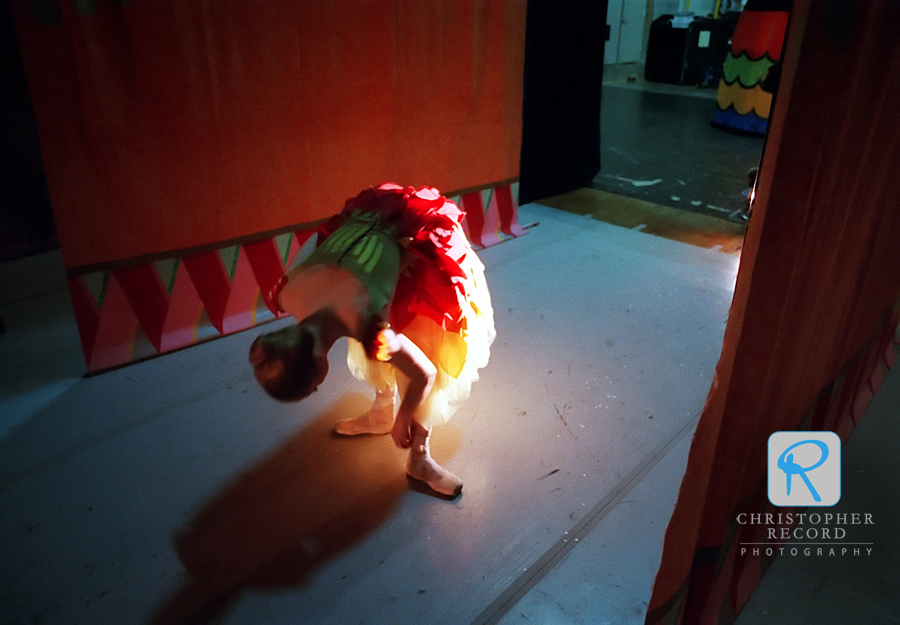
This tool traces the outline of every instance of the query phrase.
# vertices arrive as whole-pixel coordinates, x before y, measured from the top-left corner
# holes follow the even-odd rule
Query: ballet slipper
[[[424,483],[435,492],[454,499],[461,494],[463,487],[462,480],[436,463],[430,455],[427,433],[423,435],[420,427],[414,434],[406,469],[409,477]]]
[[[394,396],[393,391],[378,391],[371,408],[366,413],[354,418],[339,420],[335,426],[335,432],[340,435],[351,436],[370,434],[386,434],[391,432],[394,422]]]

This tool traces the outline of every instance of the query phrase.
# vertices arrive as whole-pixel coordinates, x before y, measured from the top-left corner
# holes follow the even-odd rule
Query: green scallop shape
[[[744,53],[735,58],[730,52],[723,66],[723,78],[729,85],[738,80],[744,88],[751,88],[761,83],[767,76],[769,69],[776,63],[767,57],[754,60],[750,58]]]

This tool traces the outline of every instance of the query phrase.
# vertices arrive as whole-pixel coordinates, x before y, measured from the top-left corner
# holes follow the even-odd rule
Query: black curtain
[[[589,185],[600,168],[600,110],[604,46],[607,36],[607,0],[527,0],[523,110],[523,127],[520,169],[519,203],[525,203]]]
[[[58,247],[56,233],[42,161],[37,127],[9,3],[0,1],[0,261],[8,260]]]

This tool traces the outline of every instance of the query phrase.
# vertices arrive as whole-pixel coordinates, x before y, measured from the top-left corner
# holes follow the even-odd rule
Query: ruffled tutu
[[[479,378],[478,370],[488,363],[491,345],[496,335],[490,296],[484,276],[484,267],[467,240],[460,224],[463,212],[433,188],[414,189],[385,184],[368,190],[348,201],[344,211],[322,226],[321,235],[328,236],[353,212],[377,213],[382,217],[381,222],[392,230],[405,247],[404,262],[390,309],[391,326],[411,339],[436,366],[438,371],[433,388],[415,416],[418,421],[428,427],[446,422],[469,396],[472,383]],[[367,358],[364,345],[350,338],[348,365],[353,375],[377,389],[398,388],[404,393],[406,381],[390,365]]]

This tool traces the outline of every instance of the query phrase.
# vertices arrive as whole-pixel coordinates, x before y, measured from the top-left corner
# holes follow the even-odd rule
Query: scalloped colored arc
[[[720,80],[716,100],[718,108],[724,110],[732,107],[741,115],[753,112],[764,119],[768,119],[773,97],[759,86],[747,89],[736,83],[729,85]]]
[[[754,11],[745,9],[740,16],[732,39],[731,52],[736,56],[746,53],[750,58],[761,58],[766,55],[775,60],[780,59],[789,14],[785,11]]]
[[[776,63],[767,56],[760,59],[752,59],[744,53],[737,57],[729,53],[723,65],[723,73],[722,80],[729,86],[737,82],[747,90],[762,83],[766,77],[770,68]]]

